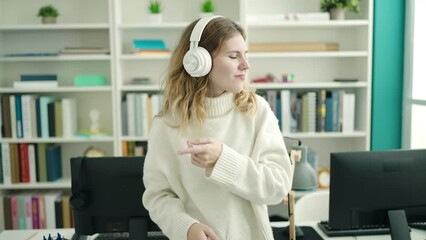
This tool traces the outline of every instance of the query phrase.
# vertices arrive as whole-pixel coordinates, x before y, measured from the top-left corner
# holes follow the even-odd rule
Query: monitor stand
[[[72,240],[89,240],[90,238],[90,236],[86,235],[81,235],[74,233],[71,239]]]
[[[148,240],[148,219],[143,217],[134,217],[129,220],[129,240]]]
[[[402,210],[389,210],[388,213],[389,221],[390,225],[391,239],[394,240],[409,240],[411,239],[410,235],[410,231],[405,213],[405,211],[401,209]]]

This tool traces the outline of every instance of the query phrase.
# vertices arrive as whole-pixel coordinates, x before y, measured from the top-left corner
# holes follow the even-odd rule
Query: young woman
[[[186,28],[177,47],[172,55],[165,86],[164,105],[161,113],[154,119],[148,142],[148,152],[145,160],[143,181],[146,189],[143,195],[143,204],[148,210],[153,221],[157,223],[165,235],[174,240],[186,239],[191,240],[218,239],[225,240],[268,240],[273,239],[266,205],[280,203],[290,190],[290,162],[277,119],[266,101],[246,85],[247,72],[250,66],[247,57],[247,49],[244,30],[230,19],[222,17],[212,17],[195,21]],[[211,59],[211,66],[196,56],[197,44],[206,50],[202,55]],[[198,64],[207,71],[202,73],[197,70]]]

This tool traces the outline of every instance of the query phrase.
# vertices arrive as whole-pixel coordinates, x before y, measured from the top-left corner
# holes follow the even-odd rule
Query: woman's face
[[[233,93],[238,93],[242,91],[244,82],[246,78],[246,73],[250,66],[246,55],[247,53],[247,47],[243,37],[239,34],[236,35],[225,41],[224,41],[222,45],[214,55],[213,60],[213,66],[210,74],[211,82],[211,88],[208,93],[209,97],[213,97],[221,95],[223,92],[227,91]]]

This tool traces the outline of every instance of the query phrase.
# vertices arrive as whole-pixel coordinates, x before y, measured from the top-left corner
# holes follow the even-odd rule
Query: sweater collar
[[[224,92],[224,93],[217,97],[212,97],[214,98],[207,97],[205,101],[207,112],[207,116],[210,117],[216,117],[222,115],[227,112],[234,107],[234,94],[233,94],[229,92]]]

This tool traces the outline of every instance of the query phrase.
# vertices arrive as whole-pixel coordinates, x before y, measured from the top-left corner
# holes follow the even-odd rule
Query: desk
[[[51,230],[47,229],[35,230],[6,230],[0,233],[0,240],[43,240],[43,235],[46,236],[50,233],[54,236],[59,233],[69,240],[72,236],[75,230],[67,228],[69,229],[55,229]],[[336,237],[328,238],[318,227],[316,222],[306,222],[306,224],[300,224],[300,226],[311,226],[320,234],[323,239],[340,240],[391,240],[390,235],[359,236],[355,237]],[[412,229],[411,234],[411,240],[426,240],[426,230]],[[272,222],[271,225],[273,227],[283,227],[289,224],[286,222]]]

